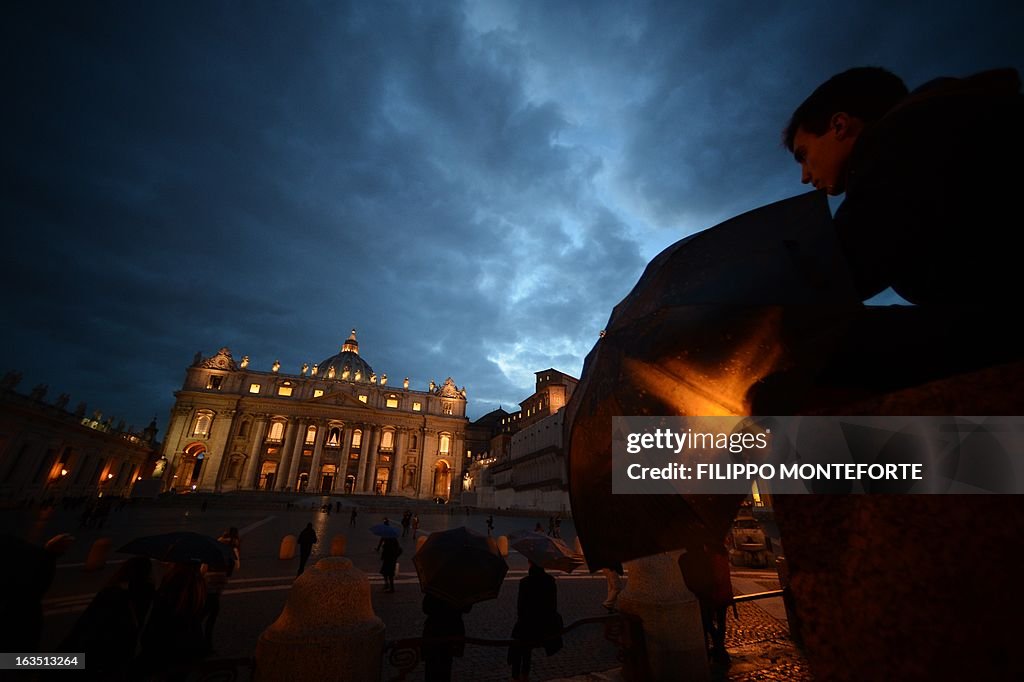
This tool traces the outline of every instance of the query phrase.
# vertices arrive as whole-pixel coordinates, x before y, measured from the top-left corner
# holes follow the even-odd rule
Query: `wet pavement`
[[[415,545],[411,535],[403,539],[395,593],[384,593],[375,538],[368,529],[386,516],[397,524],[402,508],[384,508],[374,499],[369,507],[362,507],[354,527],[350,526],[350,504],[342,498],[343,512],[328,515],[319,511],[319,502],[312,499],[290,509],[275,503],[253,502],[245,508],[228,508],[223,500],[214,499],[206,510],[183,499],[170,504],[140,503],[112,513],[102,528],[80,528],[77,511],[0,511],[0,527],[41,544],[55,533],[71,531],[78,541],[59,561],[56,578],[44,601],[43,650],[54,651],[93,596],[126,556],[112,552],[106,567],[93,573],[83,570],[90,546],[99,537],[111,537],[115,549],[134,537],[178,530],[190,530],[216,536],[228,526],[237,526],[242,534],[241,565],[224,594],[215,637],[215,657],[251,658],[260,633],[280,615],[299,564],[297,559],[281,561],[277,556],[282,537],[297,533],[311,520],[320,540],[309,563],[328,555],[333,536],[346,535],[348,558],[369,577],[374,611],[385,623],[387,640],[419,637],[423,629],[422,597],[411,558]],[[811,680],[807,667],[790,642],[781,598],[737,604],[738,620],[730,609],[726,644],[732,660],[728,669],[712,669],[715,680]],[[566,635],[564,649],[551,657],[536,649],[530,679],[549,680],[567,679],[582,680],[619,679],[616,647],[605,639],[601,625],[586,625]],[[508,558],[510,570],[498,599],[478,604],[464,617],[467,635],[490,639],[508,639],[514,622],[518,580],[526,574],[526,560],[513,551]],[[559,609],[567,626],[578,619],[604,615],[605,580],[578,570],[572,574],[557,573]],[[454,680],[507,680],[510,676],[504,647],[468,646],[464,657],[455,660]],[[485,534],[487,513],[466,514],[442,507],[410,505],[420,516],[420,533],[465,525]],[[778,588],[773,570],[734,569],[733,584],[738,595]],[[531,528],[541,518],[494,513],[495,535]],[[571,543],[575,533],[571,521],[562,522],[562,536]],[[422,664],[405,679],[422,680]],[[386,664],[384,679],[389,679],[399,672]]]

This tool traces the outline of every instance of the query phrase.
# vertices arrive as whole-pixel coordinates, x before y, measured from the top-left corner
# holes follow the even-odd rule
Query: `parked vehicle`
[[[730,546],[730,560],[734,566],[766,567],[768,563],[768,554],[770,550],[765,532],[760,523],[748,511],[745,515],[741,509],[741,514],[734,520],[728,537]]]

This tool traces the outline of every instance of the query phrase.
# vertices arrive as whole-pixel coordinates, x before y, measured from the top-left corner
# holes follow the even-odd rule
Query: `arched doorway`
[[[200,443],[194,443],[185,448],[175,480],[175,485],[184,491],[192,490],[192,487],[200,484],[203,465],[206,457],[206,447]]]
[[[390,469],[386,467],[378,467],[377,472],[375,486],[375,493],[379,495],[386,495],[389,490]]]
[[[434,475],[434,480],[432,488],[433,492],[433,497],[441,497],[447,501],[450,495],[451,471],[449,464],[444,460],[439,460],[435,466]]]
[[[261,468],[260,477],[258,487],[259,489],[272,490],[276,474],[277,466],[277,462],[271,461],[265,461]]]
[[[328,493],[332,491],[335,477],[337,472],[336,466],[332,464],[322,465],[321,472],[321,477],[320,492],[324,493]]]

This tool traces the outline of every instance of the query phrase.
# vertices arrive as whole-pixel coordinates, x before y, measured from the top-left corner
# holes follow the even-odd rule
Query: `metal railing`
[[[617,645],[618,649],[617,659],[622,665],[625,679],[647,679],[643,676],[647,666],[642,623],[638,617],[620,612],[615,614],[580,619],[564,627],[557,633],[544,640],[527,642],[514,639],[487,639],[467,636],[407,638],[389,641],[385,646],[385,666],[384,677],[391,682],[400,682],[416,669],[422,659],[421,652],[424,645],[468,645],[507,648],[511,646],[542,646],[545,641],[557,639],[578,628],[590,625],[603,625],[605,639]],[[394,676],[387,676],[393,668]]]

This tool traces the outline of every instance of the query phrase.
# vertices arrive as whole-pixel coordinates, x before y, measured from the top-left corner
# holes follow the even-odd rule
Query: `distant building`
[[[177,491],[265,490],[355,494],[401,495],[426,499],[457,499],[461,491],[467,427],[465,388],[458,388],[450,377],[440,386],[431,380],[428,391],[410,389],[408,379],[396,382],[376,373],[360,353],[354,329],[338,353],[315,365],[304,364],[297,374],[282,373],[276,360],[269,372],[251,369],[247,356],[237,363],[227,347],[207,359],[198,354],[186,373],[184,385],[176,394],[163,455],[169,464],[164,485]]]
[[[469,426],[474,433],[479,429],[490,430],[489,448],[482,452],[473,451],[474,456],[466,476],[467,491],[463,496],[463,502],[474,506],[561,511],[569,510],[568,482],[562,432],[564,408],[579,382],[576,378],[551,368],[536,373],[535,392],[520,403],[520,411],[510,414],[503,410],[491,412]]]
[[[66,409],[70,397],[63,393],[51,403],[46,401],[47,386],[38,384],[27,396],[15,390],[21,378],[17,372],[9,372],[0,382],[0,500],[5,502],[36,501],[68,497],[129,496],[137,481],[152,476],[157,459],[159,444],[154,441],[157,431],[155,420],[138,432],[96,412],[86,416],[86,406],[81,402],[73,413]]]

